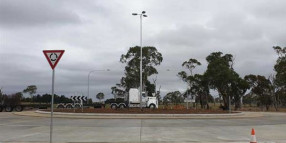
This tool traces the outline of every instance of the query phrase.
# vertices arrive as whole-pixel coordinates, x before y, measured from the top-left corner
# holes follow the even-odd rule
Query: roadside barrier
[[[250,143],[257,143],[255,133],[255,131],[253,127],[251,133],[251,138]]]

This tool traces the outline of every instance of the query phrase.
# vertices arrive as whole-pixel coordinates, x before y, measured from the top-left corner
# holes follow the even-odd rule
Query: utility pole
[[[131,14],[135,16],[138,15],[140,15],[140,108],[142,112],[142,88],[143,90],[142,85],[142,17],[147,17],[146,13],[145,15],[146,12],[144,11],[143,10],[141,14],[133,13]]]

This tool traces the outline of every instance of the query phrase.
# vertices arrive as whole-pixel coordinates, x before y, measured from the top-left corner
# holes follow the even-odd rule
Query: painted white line
[[[11,138],[10,138],[5,141],[9,141],[21,138],[23,138],[33,136],[41,134],[39,133],[31,133],[33,134],[28,134],[24,135]]]
[[[13,128],[13,126],[17,127],[17,126],[21,127],[22,126],[22,127],[31,126],[41,126],[43,125],[19,125],[5,124],[0,124],[0,126],[12,126]]]

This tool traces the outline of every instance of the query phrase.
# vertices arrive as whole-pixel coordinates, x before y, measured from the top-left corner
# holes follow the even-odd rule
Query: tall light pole
[[[135,16],[140,15],[140,108],[142,111],[142,19],[143,17],[147,17],[147,15],[145,13],[147,12],[143,11],[141,12],[143,13],[133,13],[131,14]]]
[[[93,70],[88,73],[88,86],[87,99],[88,100],[87,103],[89,103],[89,85],[90,81],[89,83],[90,75],[92,72],[101,71],[110,71],[110,69],[106,69],[108,70]]]

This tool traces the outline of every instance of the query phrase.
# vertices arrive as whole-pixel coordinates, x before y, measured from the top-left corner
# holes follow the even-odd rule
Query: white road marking
[[[39,133],[31,133],[33,134],[28,134],[24,135],[11,138],[10,138],[5,141],[9,141],[21,138],[23,138],[33,136],[41,134]]]
[[[40,125],[19,125],[5,124],[0,124],[0,126],[13,126],[18,127],[16,126],[23,127],[27,127],[34,126],[32,127],[38,126],[42,126]]]

